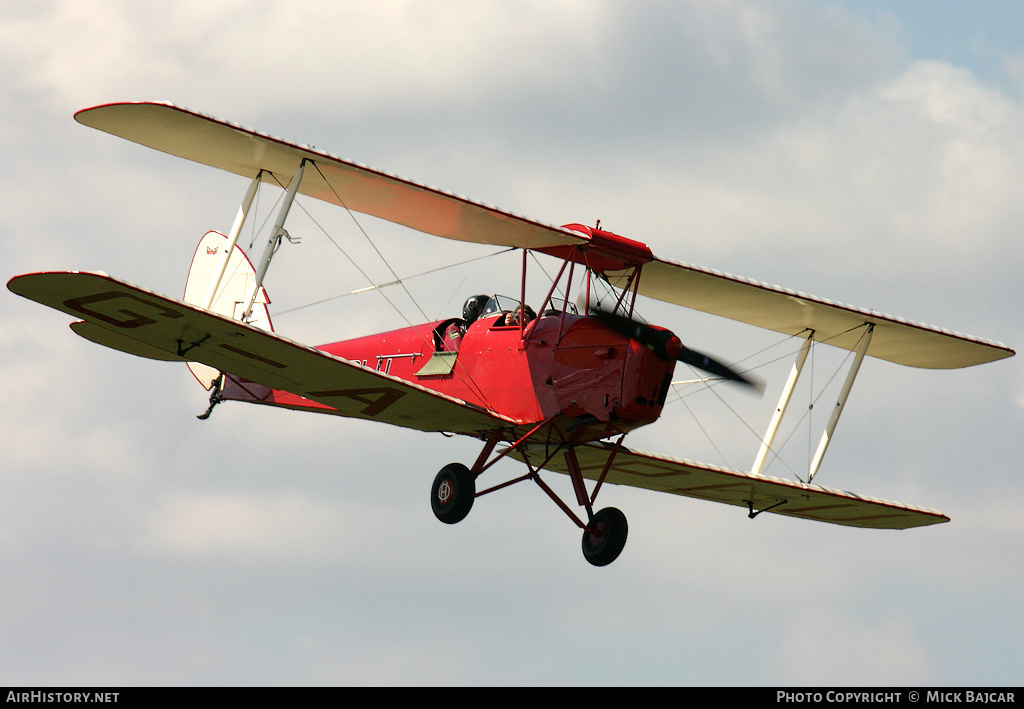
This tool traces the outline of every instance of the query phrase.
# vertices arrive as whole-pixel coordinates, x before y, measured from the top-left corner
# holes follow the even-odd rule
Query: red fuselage
[[[453,345],[445,336],[446,320],[319,346],[321,350],[389,375],[496,412],[525,426],[551,419],[574,442],[598,439],[654,422],[661,413],[675,363],[658,358],[653,351],[610,330],[594,318],[556,313],[536,319],[524,328],[502,325],[503,315],[495,314],[476,320]],[[255,397],[265,403],[330,413],[331,409],[294,395],[276,391]],[[435,359],[446,361],[439,374],[424,369],[433,356],[449,351]],[[228,398],[254,398],[226,391]]]

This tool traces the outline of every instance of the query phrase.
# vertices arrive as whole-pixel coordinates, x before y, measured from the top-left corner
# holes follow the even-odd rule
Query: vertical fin
[[[255,271],[251,263],[240,247],[235,246],[230,255],[220,286],[214,294],[208,310],[235,319],[241,318],[255,283]],[[194,255],[186,283],[183,301],[201,307],[211,281],[216,276],[220,258],[224,250],[230,246],[228,237],[216,231],[209,231],[202,237]],[[274,331],[267,307],[269,301],[264,288],[260,287],[248,323],[255,327],[269,331]],[[215,369],[198,363],[190,362],[188,367],[204,387],[210,390],[220,373]]]

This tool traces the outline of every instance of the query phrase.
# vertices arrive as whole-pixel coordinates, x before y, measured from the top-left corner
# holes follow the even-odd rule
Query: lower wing
[[[611,444],[593,443],[576,447],[575,451],[584,477],[595,480],[604,475],[604,482],[625,485],[744,507],[753,515],[763,511],[810,520],[863,528],[902,529],[948,522],[950,518],[935,510],[923,509],[837,490],[767,476],[748,473],[622,448],[617,453]],[[551,454],[538,446],[526,453],[531,463],[559,473],[570,473],[563,455],[553,455],[548,462],[540,463]],[[515,454],[522,461],[524,455]]]
[[[84,336],[116,349],[151,358],[199,362],[226,373],[332,407],[341,415],[374,420],[417,430],[474,433],[519,423],[481,408],[373,370],[235,320],[141,288],[100,273],[52,272],[18,275],[7,284],[10,291],[83,320],[87,325],[73,324]]]

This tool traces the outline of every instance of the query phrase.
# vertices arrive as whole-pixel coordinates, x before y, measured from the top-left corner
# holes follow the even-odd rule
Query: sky
[[[5,291],[0,310],[0,432],[0,685],[526,685],[1019,686],[1024,666],[1024,491],[1019,476],[1024,415],[1024,366],[1020,357],[959,371],[916,370],[868,359],[815,483],[943,511],[951,523],[903,532],[845,529],[638,490],[606,486],[598,502],[625,511],[631,531],[622,557],[603,569],[583,561],[578,530],[535,486],[521,484],[477,500],[468,519],[452,527],[435,521],[427,501],[433,474],[449,462],[475,460],[477,442],[328,417],[226,403],[200,422],[207,396],[183,367],[131,357],[78,339],[66,326],[70,319]],[[0,0],[0,150],[3,156],[0,258],[6,277],[43,270],[101,270],[161,293],[180,294],[195,245],[207,229],[228,230],[247,181],[91,131],[71,119],[78,109],[117,100],[168,100],[549,223],[594,223],[650,245],[657,254],[1020,347],[1024,341],[1019,274],[1024,263],[1024,10],[1019,2],[647,1],[260,2]],[[475,245],[450,243],[306,199],[287,225],[303,241],[283,246],[267,279],[279,333],[307,343],[330,342],[454,314],[472,292],[518,292],[518,256]],[[735,362],[751,355],[769,384],[764,400],[738,390],[678,391],[657,423],[628,437],[632,447],[748,470],[796,349],[768,332],[648,302],[644,314],[678,332],[687,344]],[[795,401],[783,459],[766,472],[790,479],[803,473],[841,375],[845,354],[818,347]],[[341,295],[369,285],[353,261],[377,284],[403,275],[410,293]],[[520,473],[511,462],[485,474],[495,483]]]

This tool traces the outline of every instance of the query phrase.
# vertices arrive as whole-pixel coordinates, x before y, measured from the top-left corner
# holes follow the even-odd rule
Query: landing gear
[[[595,566],[604,566],[613,562],[619,555],[623,549],[626,542],[628,531],[628,525],[625,515],[616,508],[605,508],[594,514],[583,533],[582,542],[582,549],[584,556],[589,563]]]
[[[565,444],[548,446],[539,465],[532,461],[522,445],[551,421],[544,421],[521,436],[488,462],[496,445],[503,440],[504,430],[497,429],[489,433],[484,448],[471,469],[457,462],[447,465],[436,475],[431,490],[431,503],[434,514],[442,523],[455,524],[467,516],[477,495],[483,495],[526,480],[533,480],[583,532],[582,548],[585,559],[594,566],[605,566],[611,563],[621,554],[627,539],[628,525],[624,514],[618,509],[609,507],[594,513],[592,506],[620,448],[625,434],[613,445],[606,444],[603,450],[593,446],[588,449],[590,456],[596,450],[603,454],[603,469],[600,474],[593,477],[597,482],[592,492],[588,492],[584,478],[584,472],[574,447]],[[528,473],[477,493],[475,483],[476,477],[503,457],[513,453],[528,467]],[[554,471],[567,473],[571,479],[577,503],[586,510],[587,524],[539,477],[539,470],[545,467]],[[555,458],[560,456],[564,461],[564,469]],[[593,457],[587,462],[593,466]]]
[[[475,496],[475,477],[465,465],[458,463],[453,463],[442,468],[435,477],[431,490],[431,503],[432,509],[437,519],[446,524],[454,524],[464,519],[471,510]]]

